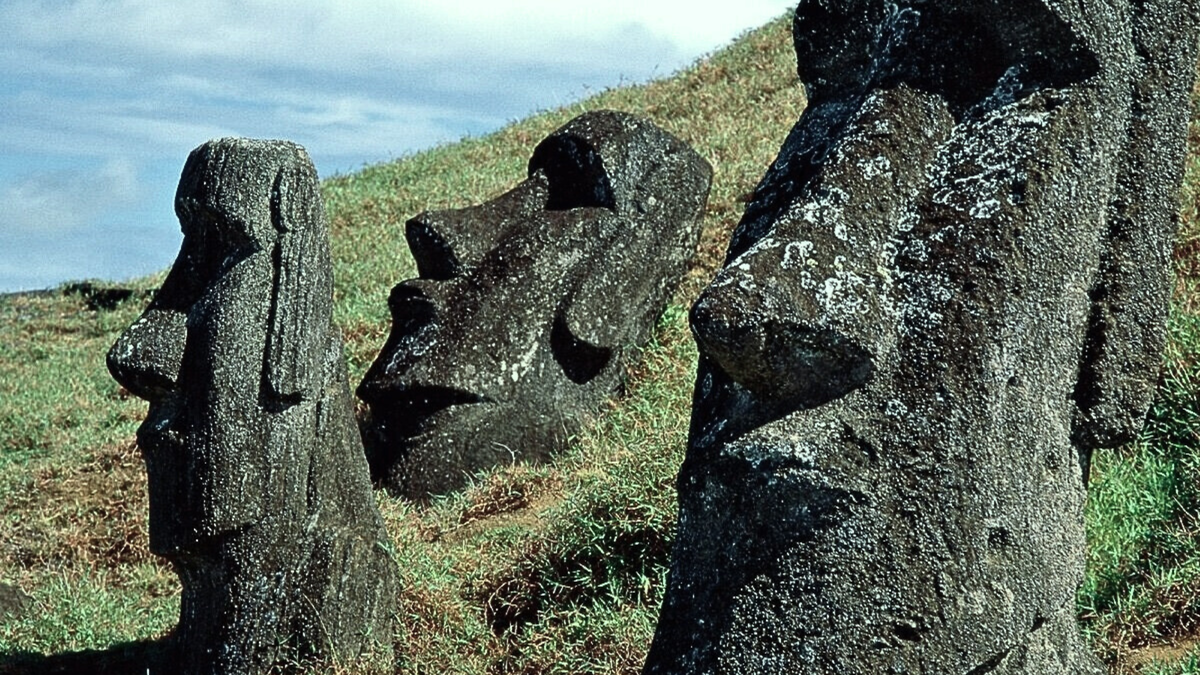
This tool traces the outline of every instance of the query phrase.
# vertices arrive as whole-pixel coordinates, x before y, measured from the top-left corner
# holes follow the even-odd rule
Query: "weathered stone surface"
[[[203,145],[189,155],[175,200],[185,239],[176,262],[145,313],[119,337],[107,356],[111,375],[134,394],[150,402],[149,414],[137,433],[149,476],[150,549],[172,561],[183,583],[181,618],[175,636],[182,673],[259,673],[278,663],[313,656],[352,658],[373,651],[390,651],[396,583],[386,535],[373,499],[365,457],[355,423],[339,333],[331,324],[332,286],[327,223],[314,169],[304,149],[287,142],[223,139]]]
[[[811,99],[734,233],[725,267],[693,306],[691,321],[701,352],[687,458],[679,476],[680,519],[664,607],[644,673],[815,673],[1078,674],[1102,672],[1076,633],[1073,598],[1084,568],[1083,508],[1089,454],[1133,436],[1150,401],[1163,339],[1170,246],[1182,168],[1188,95],[1196,61],[1196,8],[1187,2],[807,0],[798,7],[794,30],[800,73]]]
[[[645,120],[613,111],[583,114],[539,143],[529,163],[529,178],[504,195],[472,208],[421,214],[407,223],[406,235],[421,276],[395,286],[389,301],[393,319],[391,335],[357,392],[370,404],[373,421],[367,442],[373,473],[400,494],[420,499],[462,486],[472,473],[519,458],[542,459],[555,450],[618,388],[632,347],[644,344],[695,250],[711,178],[710,166],[685,144]]]

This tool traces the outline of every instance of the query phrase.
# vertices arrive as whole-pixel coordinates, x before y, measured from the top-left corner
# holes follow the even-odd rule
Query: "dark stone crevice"
[[[568,378],[577,385],[587,384],[601,373],[611,360],[614,351],[610,348],[591,344],[575,336],[570,330],[563,314],[559,311],[552,324],[549,345],[554,358]]]
[[[964,675],[985,675],[994,672],[1004,661],[1012,650],[1007,650],[993,656],[978,666],[969,671]]]

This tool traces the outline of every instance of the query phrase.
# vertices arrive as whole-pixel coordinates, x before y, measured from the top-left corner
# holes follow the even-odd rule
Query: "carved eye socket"
[[[556,316],[551,329],[550,345],[553,356],[569,379],[577,384],[585,384],[601,373],[608,364],[612,355],[612,349],[593,345],[575,336],[570,330],[563,315],[560,311]]]
[[[546,205],[547,210],[567,210],[586,207],[616,208],[614,193],[600,154],[586,140],[570,134],[564,134],[551,137],[539,145],[530,161],[530,171],[542,170],[549,181],[549,193]]]

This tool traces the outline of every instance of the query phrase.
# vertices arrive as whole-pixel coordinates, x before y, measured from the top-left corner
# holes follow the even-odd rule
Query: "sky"
[[[175,257],[181,238],[171,202],[187,152],[209,139],[226,136],[288,139],[306,146],[321,177],[347,173],[441,143],[490,132],[536,111],[561,106],[610,87],[665,77],[787,10],[795,0],[589,0],[439,0],[4,0],[0,5],[0,292],[37,289],[87,277],[117,281],[165,269]]]

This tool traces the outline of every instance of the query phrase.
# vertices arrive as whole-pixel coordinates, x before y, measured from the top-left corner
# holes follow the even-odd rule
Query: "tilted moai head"
[[[645,343],[695,250],[711,178],[710,166],[685,144],[645,120],[612,111],[583,114],[538,144],[529,163],[529,178],[510,191],[478,207],[421,214],[407,223],[406,235],[420,275],[393,288],[389,302],[394,324],[388,340],[357,392],[370,405],[373,423],[368,448],[374,474],[401,493],[419,499],[460,487],[474,472],[518,459],[541,459],[561,446],[619,385],[632,349]]]
[[[733,237],[725,266],[695,304],[690,319],[701,353],[687,457],[679,475],[680,521],[661,618],[644,673],[1098,673],[1103,670],[1076,634],[1073,600],[1084,568],[1083,508],[1089,452],[1127,440],[1136,432],[1153,392],[1165,318],[1169,251],[1197,45],[1195,7],[1186,2],[806,0],[797,9],[793,34],[810,104],[759,187]]]
[[[121,335],[108,354],[108,367],[116,380],[151,405],[137,436],[148,471],[151,550],[173,561],[184,586],[177,638],[185,673],[264,672],[280,661],[304,658],[317,652],[353,658],[372,648],[390,649],[390,622],[395,593],[394,569],[384,547],[388,539],[374,504],[364,454],[354,419],[339,334],[331,324],[332,286],[327,226],[315,171],[304,149],[287,142],[223,139],[203,145],[188,156],[175,201],[185,240],[175,264],[145,313]]]

